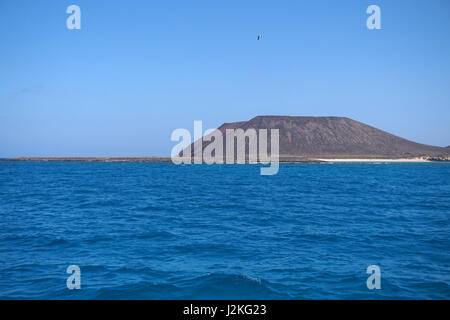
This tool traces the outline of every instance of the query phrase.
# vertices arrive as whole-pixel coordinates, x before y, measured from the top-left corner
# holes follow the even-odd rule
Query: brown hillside
[[[280,157],[319,158],[397,158],[427,156],[450,156],[450,150],[447,148],[431,146],[417,143],[404,139],[368,125],[348,118],[340,117],[262,116],[258,116],[248,121],[225,123],[217,129],[225,134],[225,130],[240,128],[244,130],[251,129],[279,129],[280,139]],[[204,141],[203,148],[210,143]]]

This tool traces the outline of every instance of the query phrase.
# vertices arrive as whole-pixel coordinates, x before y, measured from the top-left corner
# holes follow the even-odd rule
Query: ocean
[[[21,162],[0,162],[0,299],[450,299],[450,163],[382,163],[281,164],[277,176],[260,176],[259,165],[176,165],[169,163]],[[71,275],[66,272],[70,265],[79,266],[81,289],[69,290],[66,281]],[[369,290],[367,268],[372,265],[379,266],[381,288]]]

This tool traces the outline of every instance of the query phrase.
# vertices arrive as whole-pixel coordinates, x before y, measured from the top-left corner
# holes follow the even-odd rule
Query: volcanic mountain
[[[450,157],[450,149],[448,148],[426,145],[410,141],[357,121],[343,117],[314,117],[292,116],[258,116],[248,121],[225,123],[217,129],[224,135],[224,155],[225,151],[226,129],[257,129],[267,129],[268,133],[272,129],[279,129],[279,149],[280,159],[298,158],[312,159],[317,158],[403,158],[426,157]],[[203,149],[208,145],[212,141],[202,141]],[[192,155],[195,153],[192,143]],[[268,143],[270,147],[270,138]]]

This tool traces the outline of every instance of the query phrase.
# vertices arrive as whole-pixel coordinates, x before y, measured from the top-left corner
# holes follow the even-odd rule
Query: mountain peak
[[[449,148],[438,147],[426,145],[407,140],[371,126],[346,117],[330,116],[294,116],[260,115],[246,121],[225,123],[218,129],[225,135],[227,129],[269,129],[279,129],[279,150],[280,156],[291,157],[324,158],[396,158],[450,155]],[[204,142],[204,147],[211,142]]]

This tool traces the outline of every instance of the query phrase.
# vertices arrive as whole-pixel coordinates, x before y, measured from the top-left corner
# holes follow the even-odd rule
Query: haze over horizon
[[[198,1],[191,3],[183,1],[160,2],[138,1],[34,1],[17,0],[0,3],[0,141],[0,157],[41,156],[168,156],[175,143],[170,140],[170,133],[178,127],[193,131],[193,120],[203,120],[203,129],[219,127],[224,122],[244,121],[260,115],[313,116],[334,116],[351,118],[415,142],[444,147],[450,145],[450,2],[443,0],[423,1],[319,1]],[[366,25],[366,7],[372,3],[381,7],[381,30],[367,30]],[[81,30],[67,30],[66,25],[66,8],[73,3],[81,7]]]

